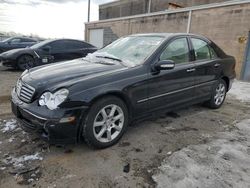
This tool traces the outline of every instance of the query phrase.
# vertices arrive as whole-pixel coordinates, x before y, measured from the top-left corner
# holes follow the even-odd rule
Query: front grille
[[[31,102],[33,96],[35,92],[35,89],[31,86],[29,86],[29,85],[25,83],[20,80],[18,80],[16,87],[16,91],[18,96],[22,101],[30,103],[28,102]]]

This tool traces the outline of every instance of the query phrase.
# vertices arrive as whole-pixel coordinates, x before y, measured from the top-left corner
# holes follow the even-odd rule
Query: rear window
[[[36,40],[27,38],[23,38],[22,37],[21,42],[36,42]]]
[[[191,39],[193,46],[195,54],[196,61],[197,60],[202,60],[209,59],[211,58],[210,53],[210,48],[207,42],[204,41],[200,39],[195,38],[191,38]]]
[[[210,46],[209,45],[210,49],[210,52],[212,60],[213,59],[218,57],[214,49]]]

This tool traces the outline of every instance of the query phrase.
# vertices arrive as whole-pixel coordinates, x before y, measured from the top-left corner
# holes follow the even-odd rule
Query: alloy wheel
[[[95,138],[99,141],[103,143],[111,142],[112,141],[116,138],[117,138],[121,131],[124,125],[124,113],[122,109],[118,105],[112,104],[104,107],[98,112],[95,118],[93,125],[93,130]]]
[[[218,106],[222,104],[224,100],[226,92],[226,89],[224,84],[221,83],[217,86],[215,94],[214,99],[215,104]]]

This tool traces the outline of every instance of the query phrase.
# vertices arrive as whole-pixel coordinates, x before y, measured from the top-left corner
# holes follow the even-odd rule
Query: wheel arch
[[[222,76],[221,79],[225,81],[227,86],[227,92],[229,89],[229,85],[230,81],[228,77],[226,76]]]
[[[15,65],[16,69],[19,69],[19,59],[24,56],[28,56],[32,58],[33,58],[35,64],[35,59],[34,55],[33,55],[29,53],[23,53],[25,54],[20,54],[16,56],[15,61]]]
[[[113,96],[114,96],[122,100],[126,106],[128,111],[129,116],[129,120],[131,120],[132,114],[132,104],[128,97],[123,93],[119,91],[109,91],[105,93],[103,93],[93,98],[90,102],[90,106],[92,105],[98,100],[104,97]]]
[[[32,54],[26,53],[22,54],[19,54],[16,58],[17,62],[22,56],[29,56],[33,58],[35,58]]]

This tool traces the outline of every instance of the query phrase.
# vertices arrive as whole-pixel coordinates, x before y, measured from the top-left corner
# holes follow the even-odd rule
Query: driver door
[[[175,62],[175,67],[170,70],[162,70],[157,73],[151,72],[149,75],[148,89],[149,94],[148,99],[148,103],[151,111],[159,110],[163,108],[173,108],[184,103],[186,103],[194,99],[194,77],[195,67],[194,63],[190,61],[190,49],[188,41],[186,37],[181,37],[173,39],[170,43],[169,42],[158,58],[157,61],[166,60],[171,60]]]

